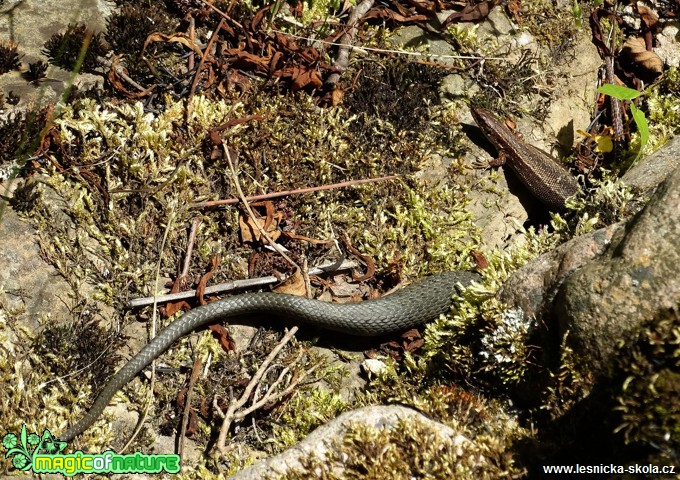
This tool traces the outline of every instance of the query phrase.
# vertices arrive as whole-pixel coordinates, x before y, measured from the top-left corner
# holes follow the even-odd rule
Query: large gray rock
[[[507,281],[499,295],[500,301],[522,308],[526,315],[535,316],[561,339],[566,333],[568,343],[579,356],[583,366],[595,372],[605,371],[609,368],[618,344],[631,338],[646,323],[661,313],[680,304],[680,180],[680,168],[677,168],[658,188],[644,209],[625,224],[616,224],[575,239],[524,266]],[[649,174],[642,189],[653,192],[654,186],[651,176],[660,180],[662,176]],[[637,178],[645,178],[644,174],[638,174]]]
[[[651,194],[658,185],[673,172],[676,168],[680,167],[680,137],[676,137],[644,161],[636,165],[629,170],[621,177],[621,181],[630,186],[647,195]]]
[[[644,209],[629,222],[624,229],[619,230],[602,256],[590,262],[567,277],[557,296],[554,310],[562,333],[569,332],[569,340],[577,353],[596,370],[601,370],[609,366],[611,355],[619,342],[628,340],[646,323],[662,312],[680,305],[680,176],[680,169],[676,169],[668,179],[661,184]]]
[[[318,428],[299,443],[278,455],[266,459],[229,477],[232,480],[259,480],[265,478],[276,478],[289,472],[302,469],[304,460],[311,456],[315,456],[320,459],[326,458],[334,447],[334,442],[341,442],[344,435],[352,425],[359,424],[377,429],[388,429],[395,428],[400,421],[411,421],[418,422],[427,427],[433,432],[432,441],[445,442],[450,442],[460,451],[460,455],[472,453],[466,450],[472,446],[472,442],[466,437],[453,429],[422,414],[410,408],[394,405],[389,406],[370,406],[347,412],[328,423]],[[485,461],[481,455],[477,461],[481,464]]]

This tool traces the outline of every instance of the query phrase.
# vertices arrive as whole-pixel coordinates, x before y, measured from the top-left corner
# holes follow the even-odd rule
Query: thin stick
[[[349,62],[349,57],[352,44],[358,31],[357,24],[362,17],[372,8],[375,2],[374,0],[364,0],[360,3],[355,5],[346,24],[347,29],[345,34],[341,37],[339,43],[343,46],[340,46],[337,56],[333,64],[334,67],[340,67],[343,71],[347,69]],[[341,73],[332,73],[327,80],[325,84],[334,85],[339,81]]]
[[[264,286],[269,285],[285,280],[288,276],[284,274],[278,277],[272,275],[270,276],[226,282],[214,285],[205,289],[204,294],[208,295]],[[188,290],[186,291],[152,297],[144,297],[132,299],[129,303],[129,308],[137,308],[147,306],[153,304],[154,300],[158,303],[163,303],[192,298],[196,297],[196,290]],[[347,260],[343,260],[340,262],[331,262],[322,264],[309,270],[309,275],[319,275],[327,272],[349,270],[358,266],[357,261]]]
[[[257,195],[243,198],[246,202],[250,202],[277,198],[292,195],[320,191],[331,190],[351,186],[397,179],[398,175],[390,175],[381,177],[366,179],[352,180],[328,185],[276,192],[261,195]],[[229,199],[191,203],[188,208],[198,208],[237,204],[242,200],[238,198],[233,198]]]
[[[199,378],[203,362],[199,355],[195,360],[192,370],[189,383],[185,397],[185,403],[182,417],[178,450],[178,454],[180,455],[180,459],[183,459],[184,446],[191,408],[191,404],[193,397],[194,388]]]
[[[193,112],[193,105],[192,100],[204,65],[217,38],[220,31],[223,27],[225,20],[222,18],[216,29],[212,34],[209,40],[205,50],[201,58],[200,58],[198,66],[195,72],[194,76],[187,99],[186,117],[187,123]]]
[[[297,331],[299,327],[292,327],[284,336],[279,343],[269,354],[265,359],[255,374],[249,382],[240,398],[236,401],[232,400],[225,414],[216,445],[222,454],[225,449],[226,437],[236,411],[244,405],[250,397],[253,390],[259,383],[266,370],[282,349],[292,338]]]
[[[183,268],[181,275],[181,278],[187,277],[189,272],[193,247],[195,243],[196,233],[198,227],[200,223],[200,218],[195,218],[192,223],[189,240],[188,241],[187,251]]]
[[[318,43],[330,46],[335,46],[344,47],[350,50],[362,53],[373,52],[387,54],[395,54],[407,56],[414,56],[423,57],[431,59],[462,59],[492,61],[501,61],[508,62],[511,60],[506,57],[486,57],[478,55],[439,55],[422,52],[417,52],[401,50],[376,48],[372,47],[348,45],[336,42],[332,42],[310,37],[302,36],[274,29],[270,29],[271,32],[281,34],[295,39],[308,41],[314,43]],[[432,64],[446,68],[450,68],[450,65]]]

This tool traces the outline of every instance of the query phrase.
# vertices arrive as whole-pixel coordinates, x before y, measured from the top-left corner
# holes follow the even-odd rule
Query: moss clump
[[[680,132],[680,68],[676,67],[671,67],[664,74],[657,88],[652,89],[647,100],[649,124],[650,126],[650,142],[647,147],[648,151],[652,151],[664,144],[669,139]],[[635,151],[635,146],[640,143],[639,133],[636,133],[633,139],[633,144],[631,150]]]
[[[131,54],[135,55],[140,54],[147,37],[154,32],[169,33],[176,25],[166,16],[161,15],[157,8],[146,8],[135,5],[125,5],[113,13],[107,19],[107,29],[104,37],[114,52]]]
[[[138,81],[149,81],[154,83],[171,85],[186,73],[184,62],[182,58],[183,52],[173,43],[154,42],[143,52],[144,44],[150,34],[158,32],[168,35],[174,33],[178,21],[170,17],[168,13],[154,5],[146,6],[135,4],[128,4],[123,6],[108,17],[106,31],[104,36],[112,51],[123,56],[125,65],[130,75]]]
[[[627,375],[621,384],[616,400],[618,404],[615,408],[620,416],[620,422],[615,431],[623,435],[624,441],[627,445],[636,445],[654,452],[649,460],[655,463],[677,463],[680,459],[680,379],[680,316],[677,311],[669,311],[656,320],[644,330],[621,361],[621,371]]]
[[[30,315],[22,308],[9,308],[5,292],[0,287],[0,348],[3,352],[0,356],[0,382],[3,386],[4,390],[0,403],[0,439],[8,433],[18,434],[25,422],[28,431],[42,432],[46,427],[55,435],[64,431],[68,421],[72,422],[82,411],[73,405],[86,402],[91,391],[87,383],[89,376],[81,363],[79,369],[65,372],[60,368],[55,368],[55,364],[70,361],[67,359],[52,355],[50,349],[45,343],[50,337],[45,337],[43,333],[54,321],[47,316],[40,317],[41,330],[38,334],[26,325],[34,324],[35,318],[26,318]],[[93,448],[102,451],[108,440],[104,435],[101,440],[93,442]],[[3,457],[2,463],[7,469],[12,461]],[[76,383],[76,387],[69,389],[63,386]]]
[[[44,45],[43,52],[48,58],[50,63],[70,71],[75,70],[81,61],[80,69],[85,72],[96,73],[101,67],[98,57],[106,56],[107,48],[103,42],[101,33],[95,33],[82,24],[69,24],[65,32],[54,34]]]
[[[438,88],[445,74],[443,70],[415,63],[407,62],[401,59],[393,59],[382,63],[367,61],[362,63],[357,86],[349,92],[344,101],[344,105],[351,113],[363,116],[368,125],[388,121],[397,131],[416,132],[422,129],[424,123],[430,116],[430,111],[440,103]],[[356,122],[354,128],[366,129],[365,125]]]
[[[117,350],[124,342],[122,335],[109,327],[105,329],[99,325],[95,315],[97,308],[95,303],[81,305],[74,309],[75,319],[71,322],[64,324],[47,324],[35,339],[33,349],[36,354],[48,361],[49,370],[56,376],[64,372],[78,372],[86,370],[92,377],[93,390],[99,390],[115,371],[120,357]],[[75,391],[81,386],[82,378],[78,377]]]
[[[49,65],[41,60],[39,60],[29,64],[29,68],[27,72],[25,72],[25,76],[29,81],[36,82],[46,77],[46,72]]]
[[[20,64],[20,58],[17,50],[18,46],[15,42],[0,42],[0,75],[10,72],[12,70],[19,68]]]
[[[289,403],[287,402],[282,412],[275,417],[273,428],[273,438],[276,445],[276,450],[281,450],[296,444],[315,429],[336,417],[348,409],[347,403],[343,401],[339,395],[329,390],[324,390],[312,387],[311,391],[301,390],[296,393]]]
[[[510,459],[504,457],[502,445],[483,444],[486,439],[479,438],[472,442],[460,434],[453,437],[444,436],[436,427],[411,420],[398,422],[394,428],[380,430],[359,424],[351,425],[341,440],[334,442],[325,458],[314,456],[301,459],[302,469],[290,471],[280,478],[290,480],[317,478],[328,480],[333,479],[406,479],[419,478],[446,479],[454,478],[461,479],[499,478],[508,477],[522,472],[513,467]]]

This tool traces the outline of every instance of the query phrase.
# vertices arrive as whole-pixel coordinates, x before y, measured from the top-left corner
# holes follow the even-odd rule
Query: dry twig
[[[260,234],[268,241],[269,245],[273,248],[298,271],[300,271],[300,267],[288,256],[280,245],[274,241],[260,224],[250,206],[241,187],[237,172],[231,158],[231,154],[225,142],[223,140],[222,144],[225,156],[227,160],[232,178],[244,207],[249,215],[252,222],[259,231]]]
[[[333,67],[339,67],[345,70],[349,63],[349,56],[351,49],[351,45],[357,32],[357,22],[374,6],[375,0],[364,0],[354,7],[347,22],[347,32],[341,38],[339,42],[343,46],[339,48],[338,54],[336,59],[333,63]],[[332,73],[326,82],[329,85],[334,85],[340,80],[340,73]]]
[[[178,453],[181,459],[183,455],[184,443],[186,435],[186,431],[191,410],[191,405],[195,385],[199,378],[203,363],[199,355],[195,360],[185,398],[184,406],[180,431],[180,437],[178,443]]]
[[[276,402],[289,395],[311,374],[322,365],[323,359],[317,362],[309,368],[295,377],[285,389],[277,390],[287,376],[292,366],[299,364],[305,351],[301,348],[295,360],[282,370],[275,381],[269,387],[259,400],[255,394],[250,406],[242,409],[250,397],[254,389],[260,385],[261,380],[268,372],[272,362],[297,331],[297,327],[292,327],[267,357],[252,378],[238,400],[230,399],[229,405],[224,413],[219,409],[216,397],[214,403],[214,408],[223,419],[216,447],[220,453],[225,454],[227,449],[226,442],[226,437],[233,422],[241,420],[255,411],[271,403]]]
[[[377,182],[388,180],[394,180],[399,177],[395,175],[386,176],[366,179],[352,180],[327,185],[275,192],[247,197],[244,198],[248,202],[273,199],[296,194],[306,193],[320,191],[331,190],[351,186]],[[231,205],[239,203],[243,199],[237,198],[230,199],[200,202],[190,204],[188,208],[194,208],[211,207],[223,205]]]
[[[208,287],[204,290],[204,295],[208,295],[265,286],[277,283],[289,277],[282,273],[279,277],[272,275],[263,277],[225,282]],[[196,297],[196,290],[189,290],[170,294],[132,299],[129,303],[129,308],[137,308],[151,305],[155,302],[159,303],[172,302]],[[355,268],[359,266],[358,262],[350,260],[342,260],[334,262],[322,264],[309,270],[309,275],[318,275],[328,272],[342,271]]]

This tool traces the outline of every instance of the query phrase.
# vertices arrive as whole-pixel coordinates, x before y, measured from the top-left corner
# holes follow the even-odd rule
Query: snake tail
[[[476,273],[452,271],[429,276],[392,294],[373,300],[347,304],[331,303],[291,295],[266,292],[232,296],[191,310],[169,324],[112,377],[100,393],[85,416],[59,437],[63,441],[70,441],[90,427],[101,414],[117,391],[125,385],[180,338],[198,327],[236,317],[260,315],[280,317],[335,331],[361,336],[378,336],[404,330],[434,320],[450,308],[451,298],[456,291],[457,285],[466,286],[481,277]]]

